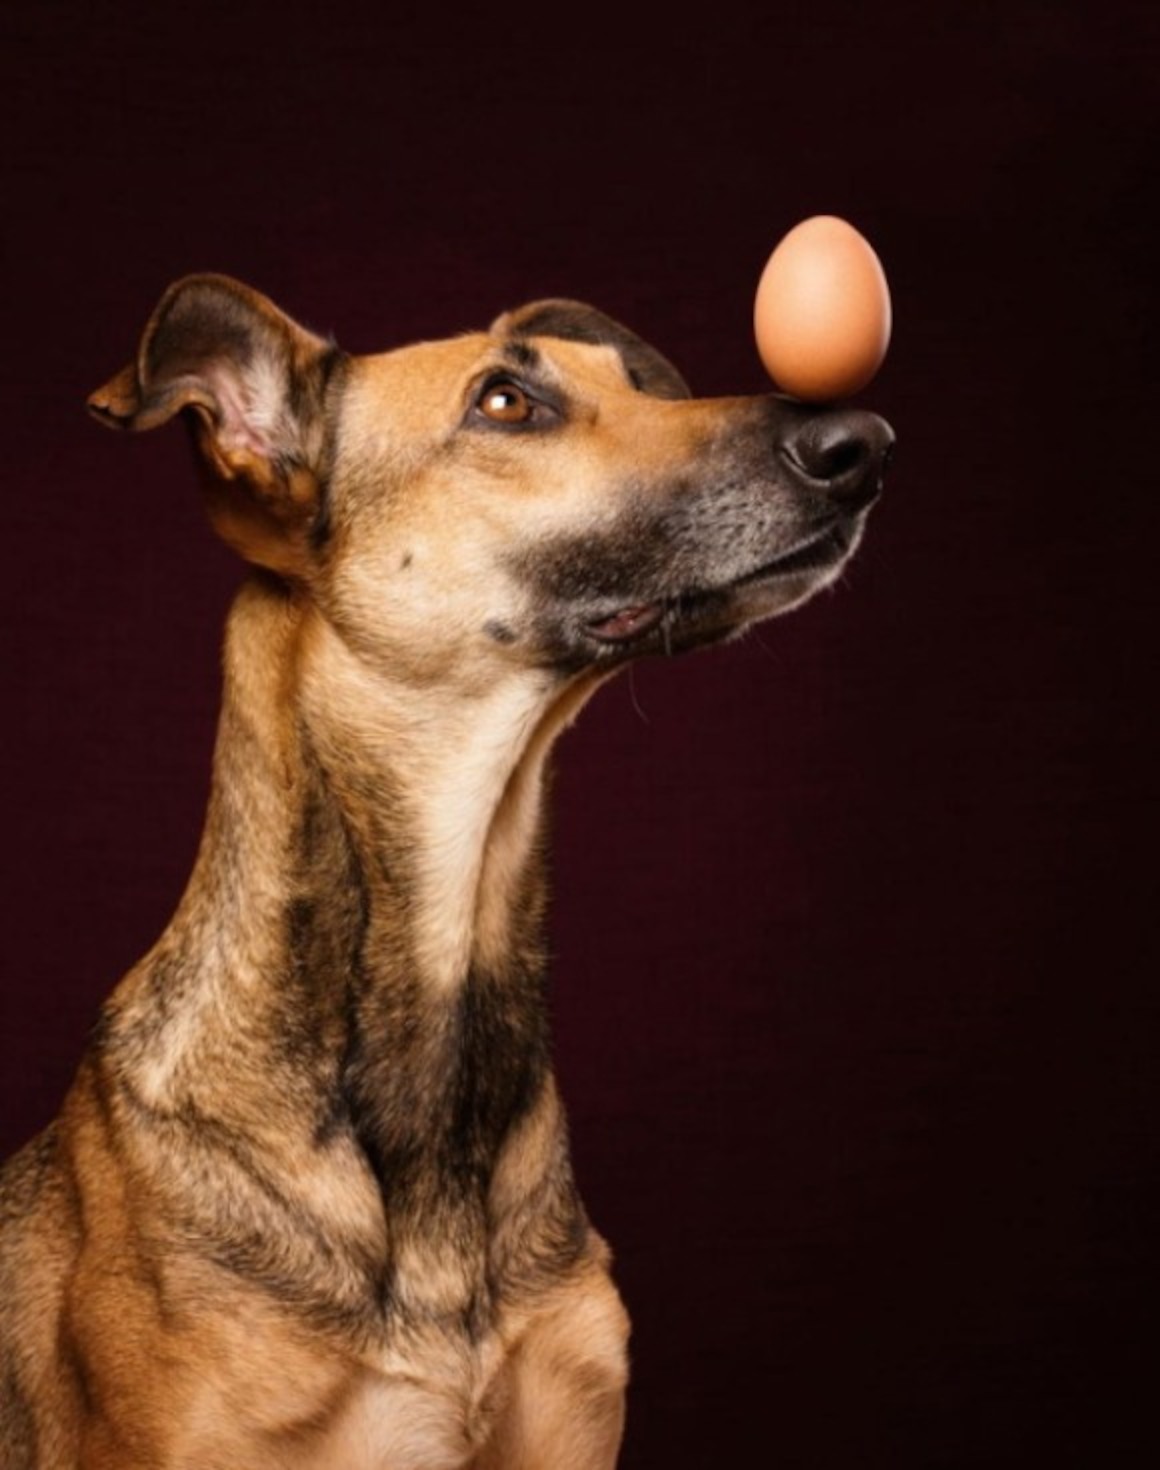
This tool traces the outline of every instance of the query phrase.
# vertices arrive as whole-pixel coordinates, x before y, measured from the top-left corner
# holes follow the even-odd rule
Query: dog
[[[0,1182],[0,1464],[21,1470],[610,1470],[619,1454],[627,1376],[628,1318],[576,1189],[550,1056],[544,994],[542,808],[550,748],[595,689],[636,656],[705,646],[803,602],[842,573],[878,492],[894,435],[880,417],[848,407],[811,408],[779,396],[698,401],[664,356],[607,316],[574,301],[546,300],[503,315],[486,331],[358,358],[303,328],[255,290],[224,276],[196,275],[172,285],[147,323],[135,360],[89,399],[95,417],[114,427],[145,431],[180,415],[191,428],[210,522],[251,568],[227,622],[222,710],[205,831],[188,888],[167,931],[108,1000],[57,1121],[10,1162]]]

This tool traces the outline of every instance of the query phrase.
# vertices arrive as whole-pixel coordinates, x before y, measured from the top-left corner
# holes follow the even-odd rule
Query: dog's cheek
[[[385,674],[395,681],[425,687],[442,684],[465,695],[489,686],[514,663],[526,662],[530,618],[525,599],[485,557],[469,555],[452,539],[405,533],[397,527],[372,557],[336,558],[329,572],[313,590],[322,614],[373,672]]]
[[[540,597],[528,590],[509,586],[506,596],[496,598],[489,613],[478,627],[479,637],[486,646],[481,652],[485,658],[496,658],[507,668],[545,672],[556,668],[566,647],[570,647],[572,638],[560,608],[554,601]]]

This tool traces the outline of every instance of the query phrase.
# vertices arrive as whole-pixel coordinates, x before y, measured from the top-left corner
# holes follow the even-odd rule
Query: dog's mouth
[[[702,604],[721,599],[738,590],[766,580],[773,580],[832,566],[843,557],[849,548],[849,542],[840,525],[833,525],[786,552],[727,583],[688,591],[647,602],[624,605],[585,624],[585,632],[598,642],[609,645],[622,645],[642,638],[663,622],[668,623],[675,615],[686,616]]]
[[[600,641],[608,643],[619,643],[628,641],[650,631],[664,618],[667,600],[632,606],[620,609],[612,615],[586,624],[586,629],[589,634]]]

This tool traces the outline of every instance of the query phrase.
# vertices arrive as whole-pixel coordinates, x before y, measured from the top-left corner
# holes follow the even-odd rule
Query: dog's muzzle
[[[713,437],[666,480],[634,487],[623,515],[599,533],[563,537],[520,561],[525,576],[530,569],[545,610],[545,644],[560,667],[581,666],[593,657],[614,658],[660,648],[670,653],[716,640],[797,603],[834,578],[857,545],[868,508],[878,498],[895,439],[892,428],[875,413],[850,407],[812,407],[775,394],[727,405],[716,411]]]

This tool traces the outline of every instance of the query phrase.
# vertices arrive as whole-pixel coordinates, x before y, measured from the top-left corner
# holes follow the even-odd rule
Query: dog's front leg
[[[504,1397],[491,1436],[471,1470],[613,1470],[622,1438],[627,1367],[628,1318],[615,1288],[603,1268],[592,1267],[534,1321],[517,1346],[504,1373]]]

